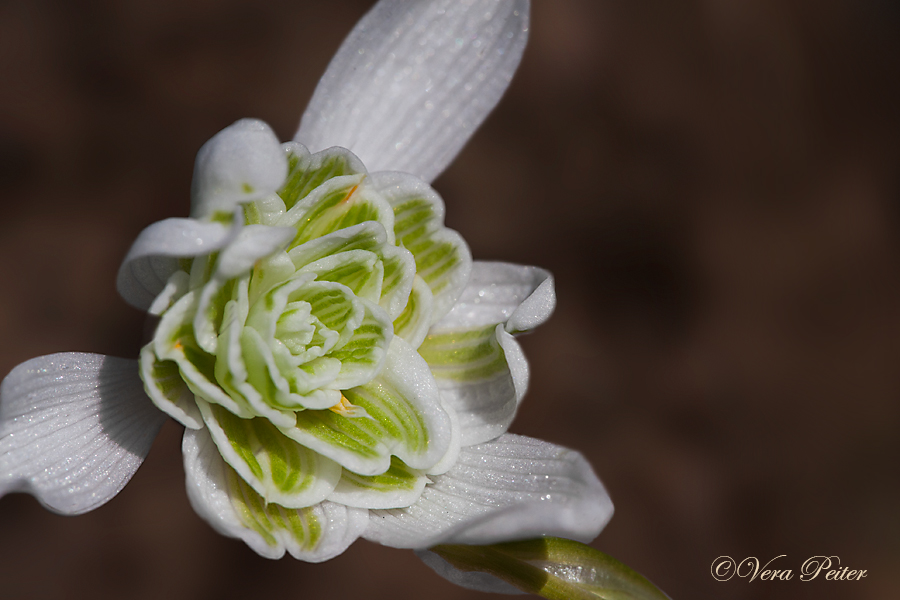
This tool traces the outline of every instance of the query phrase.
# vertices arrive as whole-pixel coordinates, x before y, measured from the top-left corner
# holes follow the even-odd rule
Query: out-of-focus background
[[[631,0],[537,0],[523,64],[503,102],[451,167],[434,184],[447,203],[447,223],[465,236],[475,257],[541,265],[556,274],[559,300],[556,316],[523,342],[533,368],[531,389],[511,430],[577,448],[591,461],[616,503],[616,515],[594,544],[648,576],[674,598],[870,600],[900,597],[900,178],[900,9],[890,0]],[[259,117],[288,140],[328,60],[371,0],[288,0],[1,1],[0,18],[0,376],[29,357],[61,351],[89,351],[134,358],[140,346],[143,316],[118,298],[113,284],[119,262],[142,227],[169,216],[186,216],[194,153],[211,135],[240,117]],[[189,507],[184,490],[179,427],[169,422],[137,475],[118,497],[94,513],[72,518],[49,514],[27,495],[0,499],[0,598],[430,598],[488,598],[441,581],[410,553],[359,542],[338,559],[319,565],[261,559],[241,543],[215,534]],[[795,571],[792,581],[713,581],[709,565],[720,555],[758,558]],[[842,566],[869,571],[862,582],[798,581],[801,562],[814,555],[839,555]]]

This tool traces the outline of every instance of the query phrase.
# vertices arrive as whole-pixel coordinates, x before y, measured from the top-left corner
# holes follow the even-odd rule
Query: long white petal
[[[326,501],[304,509],[287,509],[274,504],[267,504],[225,463],[206,429],[196,430],[186,429],[183,440],[183,449],[188,497],[195,511],[218,531],[224,535],[241,539],[255,551],[266,558],[281,558],[286,551],[296,558],[309,562],[322,562],[340,554],[357,539],[367,525],[366,509],[352,508]]]
[[[143,461],[166,415],[155,408],[145,394],[138,373],[137,361],[83,353],[61,353],[32,359],[14,368],[0,386],[0,495],[18,491],[33,494],[46,508],[62,514],[79,514],[96,508],[108,501],[122,489]]]
[[[474,261],[470,279],[450,313],[433,326],[435,330],[479,327],[497,323],[505,323],[506,330],[511,333],[520,333],[534,328],[547,320],[555,309],[556,299],[553,276],[547,271],[537,267],[498,262]]]
[[[178,258],[193,257],[211,253],[227,245],[239,232],[239,227],[229,227],[219,223],[180,218],[171,218],[150,225],[142,231],[131,247],[118,272],[117,287],[120,295],[131,305],[144,310],[149,309],[154,300],[165,287],[171,275],[179,269]]]
[[[421,549],[444,543],[481,545],[549,535],[589,542],[600,532],[612,515],[613,507],[607,493],[587,462],[579,453],[536,439],[507,434],[489,443],[463,448],[456,465],[444,475],[436,476],[417,502],[407,509],[370,510],[370,524],[363,537],[387,546]]]
[[[337,145],[353,150],[370,171],[393,170],[412,173],[429,182],[444,170],[501,98],[519,64],[527,40],[529,17],[529,0],[432,0],[426,1],[382,0],[360,21],[337,52],[317,88],[294,138],[314,151]]]

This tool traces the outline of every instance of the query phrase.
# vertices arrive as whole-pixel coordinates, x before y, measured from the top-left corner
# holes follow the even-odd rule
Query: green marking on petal
[[[394,246],[384,246],[381,252],[383,267],[383,281],[379,305],[384,308],[392,319],[396,319],[404,310],[413,287],[416,274],[416,266],[414,257],[408,250]]]
[[[248,292],[248,305],[256,302],[259,297],[277,285],[285,282],[295,274],[296,270],[286,252],[276,252],[257,262],[254,266],[250,280],[250,286]]]
[[[349,390],[345,390],[344,394],[352,404],[362,407],[370,417],[379,423],[387,436],[395,442],[393,446],[400,444],[409,452],[416,454],[424,453],[428,448],[429,435],[426,422],[411,403],[394,387],[376,377],[376,380]]]
[[[385,229],[380,223],[369,221],[355,226],[346,228],[306,242],[291,249],[288,254],[297,270],[308,264],[335,253],[357,250],[364,250],[376,252],[386,244],[388,239]]]
[[[287,179],[278,194],[283,200],[287,209],[291,208],[315,189],[332,178],[365,173],[365,169],[356,157],[344,149],[335,147],[310,155],[306,149],[298,144],[285,144],[289,167]]]
[[[337,333],[339,338],[327,347],[329,351],[333,347],[340,347],[347,342],[366,317],[367,311],[363,300],[356,298],[350,290],[344,286],[330,282],[313,281],[291,292],[289,298],[290,302],[305,302],[309,304],[311,314],[318,323],[318,331],[321,335],[330,340],[331,332]]]
[[[224,281],[213,279],[204,286],[201,293],[198,307],[193,321],[194,335],[200,347],[206,352],[212,354],[216,352],[217,333],[222,326],[223,322],[225,304],[232,298],[236,279]]]
[[[440,394],[426,362],[404,340],[394,337],[391,342],[383,370],[372,380],[343,392],[350,404],[364,410],[368,419],[377,422],[382,433],[382,442],[389,452],[401,459],[412,468],[426,470],[434,466],[447,451],[451,440],[451,419],[442,406]],[[373,475],[383,472],[390,465],[386,465],[378,472],[366,472],[344,465],[348,469],[362,475]]]
[[[361,476],[345,470],[342,479],[347,481],[358,487],[384,492],[399,490],[409,491],[415,489],[419,480],[424,476],[419,472],[409,467],[394,455],[391,460],[391,467],[383,474],[372,476]]]
[[[370,475],[382,473],[388,469],[390,464],[390,453],[383,441],[385,434],[383,428],[373,419],[369,417],[350,418],[329,410],[308,410],[297,413],[295,428],[280,428],[285,435],[339,463],[344,467],[355,472]]]
[[[202,419],[194,399],[194,395],[182,378],[177,363],[170,360],[159,360],[153,349],[153,344],[149,343],[142,348],[140,355],[140,373],[146,393],[158,408],[187,427],[194,429],[202,428]]]
[[[409,329],[415,321],[415,316],[421,303],[420,299],[417,294],[415,295],[411,295],[405,308],[403,313],[395,319],[394,324],[395,333],[407,340],[407,335],[404,335],[405,331]]]
[[[449,278],[445,277],[450,270],[458,267],[463,261],[463,256],[458,246],[448,241],[440,241],[433,238],[418,240],[405,246],[416,256],[417,273],[428,283],[434,293],[438,294],[451,284]]]
[[[393,324],[395,334],[405,340],[414,348],[418,348],[424,340],[430,326],[433,301],[433,294],[428,286],[421,277],[416,276],[406,306],[403,311],[395,320]]]
[[[246,365],[248,375],[247,380],[267,404],[273,407],[281,407],[279,399],[280,393],[287,393],[287,383],[281,375],[271,350],[256,330],[250,327],[245,327],[241,332],[240,342],[242,355]]]
[[[246,526],[259,534],[269,546],[278,546],[278,541],[272,533],[274,529],[272,521],[267,514],[265,503],[262,498],[247,485],[233,469],[226,467],[227,474],[228,496],[241,522]]]
[[[399,239],[420,237],[426,233],[430,223],[439,216],[433,203],[424,198],[413,198],[394,206],[395,220],[395,232]]]
[[[195,257],[192,262],[189,274],[190,281],[188,289],[195,290],[204,286],[210,279],[214,271],[214,266],[218,258],[218,251],[208,255]]]
[[[194,394],[207,401],[222,405],[235,414],[247,417],[252,415],[245,403],[235,400],[218,385],[215,372],[216,357],[201,349],[194,336],[192,323],[196,308],[197,291],[191,291],[181,298],[167,311],[163,314],[152,342],[154,352],[160,360],[169,360],[177,363],[182,378]]]
[[[460,381],[470,381],[488,379],[509,371],[504,352],[496,338],[496,324],[481,329],[448,331],[428,335],[418,350],[429,366],[436,379],[446,379]]]
[[[339,343],[329,355],[341,361],[341,371],[334,383],[335,388],[346,389],[370,381],[382,368],[393,333],[392,323],[386,313],[379,306],[369,303],[364,303],[365,316],[362,322],[353,332],[349,339],[344,343]]]
[[[263,217],[260,208],[256,202],[248,202],[243,205],[244,224],[263,224]]]
[[[372,252],[364,250],[350,250],[328,256],[306,265],[298,272],[307,272],[316,274],[317,281],[329,281],[341,284],[348,288],[357,296],[378,303],[381,297],[384,274],[384,267],[378,255]]]
[[[446,453],[450,443],[450,418],[441,406],[440,395],[425,361],[401,339],[393,338],[383,371],[370,382],[342,392],[348,401],[328,411],[307,410],[297,414],[297,427],[281,428],[285,435],[339,462],[344,468],[357,474],[369,476],[384,473],[390,466],[390,455],[394,454],[414,469],[429,469]],[[352,418],[338,412],[365,415]],[[363,409],[357,412],[352,407]]]
[[[393,213],[390,207],[382,197],[363,184],[364,175],[354,175],[333,178],[319,186],[302,201],[295,205],[279,221],[279,225],[297,227],[298,233],[288,250],[333,232],[371,221],[380,223],[384,227],[388,242],[393,244]]]
[[[211,382],[215,381],[215,357],[209,354],[200,348],[188,343],[183,343],[182,350],[184,356],[187,360],[207,381]],[[182,338],[185,342],[188,338]]]
[[[225,461],[259,494],[268,502],[276,503],[289,508],[298,508],[315,504],[323,500],[331,493],[340,477],[340,467],[328,459],[286,437],[265,418],[242,419],[215,405],[201,403],[200,408],[211,435]]]
[[[433,190],[416,189],[414,184],[408,189],[401,183],[398,190],[387,193],[394,212],[394,232],[398,244],[414,254],[417,274],[428,284],[435,298],[433,318],[437,319],[449,310],[467,280],[471,265],[471,258],[467,245],[458,233],[445,227],[443,223],[443,203]]]
[[[245,469],[249,469],[252,476],[261,480],[264,476],[262,467],[259,463],[251,447],[250,434],[237,417],[233,419],[228,418],[229,413],[225,410],[210,406],[211,415],[206,417],[208,422],[213,419],[219,427],[236,457],[246,465]],[[216,436],[212,430],[214,441],[222,436]],[[234,460],[228,461],[226,457],[226,461],[234,467]],[[249,424],[253,420],[245,420]]]
[[[266,503],[231,467],[226,467],[226,481],[228,496],[239,519],[244,525],[259,534],[269,546],[277,546],[280,540],[289,537],[302,551],[313,551],[322,539],[323,528],[314,506],[295,509],[286,508],[275,503]]]
[[[354,507],[376,509],[402,508],[410,506],[420,497],[430,479],[422,472],[411,468],[394,455],[391,459],[391,466],[385,473],[372,476],[363,476],[344,470],[342,476],[329,500]]]

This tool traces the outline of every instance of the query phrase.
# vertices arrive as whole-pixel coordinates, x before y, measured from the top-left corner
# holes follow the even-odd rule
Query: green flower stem
[[[589,546],[567,539],[548,537],[525,541],[505,543],[488,546],[440,545],[430,549],[459,570],[485,572],[501,579],[523,591],[553,600],[668,600],[667,596],[640,574],[613,558]]]

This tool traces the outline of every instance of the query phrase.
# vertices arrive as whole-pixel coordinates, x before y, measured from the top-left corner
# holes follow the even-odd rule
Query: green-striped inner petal
[[[178,365],[181,376],[192,392],[207,401],[222,405],[235,414],[247,417],[253,415],[245,404],[226,393],[217,383],[215,371],[215,357],[200,348],[194,336],[192,323],[196,300],[196,292],[189,292],[175,303],[162,317],[154,337],[153,348],[158,359],[175,361]]]
[[[393,333],[392,324],[385,312],[378,306],[371,304],[365,304],[365,316],[359,327],[355,329],[348,341],[331,352],[330,356],[341,361],[341,372],[334,384],[340,389],[354,387],[372,379],[379,371],[385,359]]]
[[[298,232],[289,249],[336,231],[371,221],[380,223],[388,231],[393,232],[393,213],[389,205],[377,194],[362,185],[363,176],[348,176],[330,180],[312,193],[300,203],[294,206],[279,223],[296,227]],[[388,235],[388,241],[393,243],[393,235]]]
[[[388,437],[401,445],[410,454],[421,454],[427,450],[429,435],[425,421],[416,409],[393,387],[378,378],[366,384],[343,392],[351,403],[365,409],[369,416],[379,423]]]
[[[383,274],[383,281],[380,298],[378,302],[388,313],[392,319],[397,318],[402,312],[406,305],[413,286],[416,273],[415,259],[408,250],[394,246],[385,246],[382,250]]]
[[[223,457],[267,502],[273,502],[289,507],[311,506],[323,500],[332,491],[340,476],[339,466],[309,449],[287,438],[265,418],[240,419],[219,406],[201,403],[200,408],[207,426]]]
[[[394,333],[406,341],[414,348],[418,348],[424,340],[431,323],[431,312],[433,301],[433,295],[429,287],[420,277],[416,276],[404,311],[393,321]]]
[[[341,478],[328,500],[355,507],[374,509],[404,508],[412,505],[421,495],[429,480],[423,472],[413,469],[395,456],[391,460],[391,466],[385,473],[372,476],[363,476],[344,470]]]
[[[338,414],[330,410],[308,410],[297,413],[295,428],[281,428],[285,435],[339,463],[344,467],[355,472],[370,475],[382,473],[388,469],[390,464],[390,451],[384,443],[385,432],[378,422],[366,416],[351,418]]]
[[[446,379],[460,381],[471,381],[489,379],[509,371],[504,352],[496,337],[496,324],[484,328],[469,330],[460,330],[435,333],[427,336],[418,351],[428,364],[436,379]]]
[[[394,230],[397,242],[411,252],[415,257],[417,274],[426,281],[435,295],[447,290],[452,283],[454,271],[465,267],[468,255],[461,237],[456,233],[444,228],[441,214],[434,201],[427,198],[412,198],[394,205]]]
[[[208,353],[213,354],[216,350],[216,342],[217,334],[223,323],[225,305],[232,297],[236,280],[232,279],[225,281],[214,279],[205,285],[200,296],[199,305],[193,323],[195,336],[200,347]]]
[[[289,151],[288,156],[289,173],[281,189],[277,192],[284,202],[287,209],[291,208],[299,201],[306,197],[313,190],[328,180],[337,177],[362,173],[362,169],[353,164],[352,156],[338,148],[334,148],[312,155]]]
[[[372,476],[363,476],[344,470],[341,482],[351,484],[352,486],[377,492],[408,491],[415,489],[423,476],[420,472],[409,467],[394,455],[391,459],[391,467],[384,473]]]
[[[318,281],[329,281],[341,284],[348,288],[357,296],[378,303],[381,297],[384,277],[384,266],[378,255],[373,252],[362,250],[352,250],[338,253],[318,260],[303,267],[300,271],[304,272],[315,273]]]
[[[288,299],[292,302],[305,302],[309,304],[311,314],[320,322],[323,327],[340,334],[340,341],[336,343],[339,346],[350,338],[365,318],[365,308],[363,302],[355,297],[346,287],[329,282],[320,282],[316,281],[307,284],[291,293]]]
[[[310,551],[316,548],[322,538],[323,527],[315,513],[314,507],[295,509],[289,509],[274,503],[268,503],[258,494],[230,467],[226,467],[228,495],[232,505],[240,521],[247,527],[258,533],[269,546],[277,546],[281,538],[288,535],[303,550]]]
[[[140,355],[140,372],[144,385],[145,390],[155,405],[161,410],[186,426],[195,429],[202,427],[202,423],[194,400],[194,396],[180,374],[179,367],[175,361],[167,360],[159,360],[153,349],[153,344],[149,343],[142,348]]]
[[[375,252],[384,246],[387,240],[387,235],[382,224],[375,222],[369,221],[355,226],[343,229],[294,247],[289,251],[288,255],[297,269],[327,256],[341,252],[357,250],[365,250]]]

